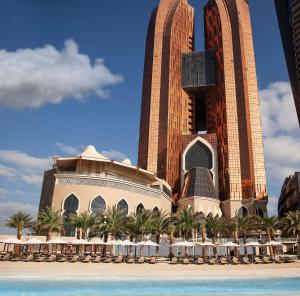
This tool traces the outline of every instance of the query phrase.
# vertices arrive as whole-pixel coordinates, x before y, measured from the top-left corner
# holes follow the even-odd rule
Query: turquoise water
[[[91,296],[114,295],[123,295],[148,296],[152,295],[169,296],[194,296],[198,295],[205,296],[228,296],[232,295],[251,296],[267,296],[300,295],[300,278],[286,278],[284,279],[256,279],[212,280],[149,280],[145,281],[140,279],[135,281],[131,279],[127,281],[123,280],[119,281],[115,280],[62,280],[47,280],[3,279],[0,280],[0,295],[7,296]]]

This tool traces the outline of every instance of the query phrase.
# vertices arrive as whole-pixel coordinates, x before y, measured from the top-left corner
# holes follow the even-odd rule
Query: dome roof
[[[107,158],[102,155],[96,150],[94,146],[90,145],[88,145],[84,151],[78,156],[80,156],[84,158],[100,159],[104,160],[108,160]]]

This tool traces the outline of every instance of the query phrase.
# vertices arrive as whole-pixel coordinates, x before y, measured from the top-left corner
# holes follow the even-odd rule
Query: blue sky
[[[149,16],[153,7],[157,4],[158,0],[101,1],[95,0],[60,1],[56,0],[1,0],[0,5],[0,65],[0,186],[0,224],[15,210],[23,209],[35,213],[39,201],[42,171],[49,166],[53,155],[64,155],[82,150],[83,145],[92,144],[99,150],[116,159],[128,157],[135,163],[137,155],[140,104],[144,56],[144,47]],[[300,139],[275,12],[272,0],[250,0],[259,88],[261,92],[266,153],[269,192],[271,197],[270,212],[275,214],[276,200],[284,177],[300,167],[300,156],[298,150]],[[191,4],[197,8],[197,48],[202,49],[203,28],[200,9],[205,1],[189,0]],[[283,145],[288,145],[288,150],[282,149]],[[75,73],[69,81],[70,73]]]

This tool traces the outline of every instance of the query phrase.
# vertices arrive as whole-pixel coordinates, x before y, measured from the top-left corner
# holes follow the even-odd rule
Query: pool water
[[[52,279],[45,280],[15,279],[0,279],[0,295],[7,296],[91,296],[114,295],[133,295],[137,296],[141,295],[146,296],[150,295],[173,296],[194,296],[198,295],[209,296],[228,296],[232,295],[251,296],[265,296],[270,295],[274,296],[293,295],[300,295],[300,278],[281,278],[277,279],[256,279],[204,280],[140,280],[102,280],[90,279],[82,280]]]

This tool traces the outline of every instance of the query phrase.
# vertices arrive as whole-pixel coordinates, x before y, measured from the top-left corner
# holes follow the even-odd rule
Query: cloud
[[[120,152],[116,150],[109,150],[107,151],[101,151],[100,154],[101,154],[109,159],[119,161],[123,161],[126,157],[127,159],[126,155],[121,152]]]
[[[9,178],[15,177],[17,175],[17,171],[14,169],[10,167],[6,166],[2,164],[0,164],[0,176],[4,177]]]
[[[88,56],[79,52],[78,46],[74,40],[66,40],[62,50],[58,50],[51,45],[47,45],[41,48],[29,49],[19,49],[13,52],[5,50],[0,50],[0,105],[16,109],[33,108],[37,108],[48,103],[53,104],[57,104],[66,99],[72,98],[78,100],[82,100],[88,95],[93,94],[99,97],[108,97],[107,87],[118,83],[123,80],[121,76],[113,74],[104,64],[103,59],[97,59],[93,64]]]
[[[264,142],[266,161],[266,167],[268,184],[270,195],[268,207],[270,214],[277,214],[277,204],[281,188],[285,178],[300,169],[300,136],[299,127],[296,114],[293,97],[290,84],[287,82],[276,82],[268,85],[268,87],[260,91],[260,95],[262,114],[262,120],[264,136]]]
[[[31,175],[21,174],[21,180],[25,182],[26,183],[34,185],[41,186],[43,180],[43,176],[41,175],[33,174]]]
[[[278,197],[270,196],[269,196],[268,203],[268,214],[269,216],[273,216],[278,215]]]
[[[63,152],[71,155],[76,155],[80,153],[78,149],[74,147],[65,145],[65,144],[58,142],[57,144],[56,142],[56,146]]]

